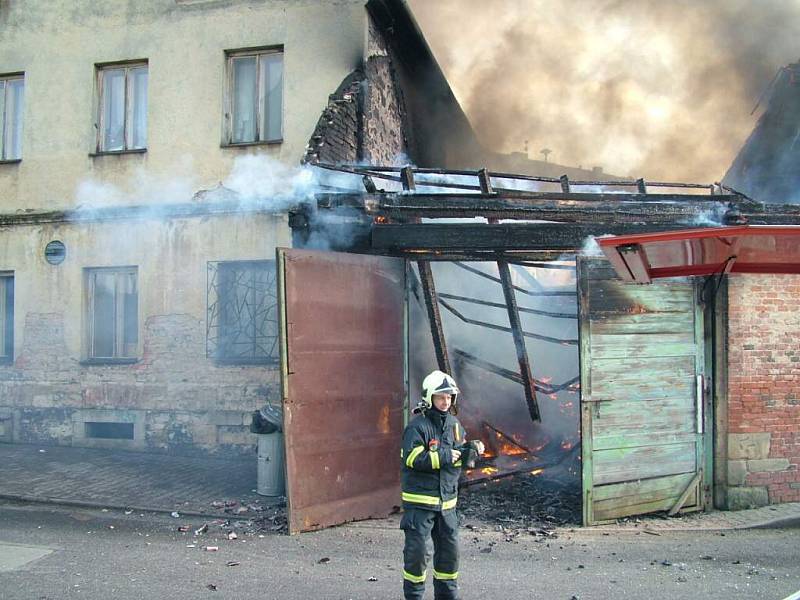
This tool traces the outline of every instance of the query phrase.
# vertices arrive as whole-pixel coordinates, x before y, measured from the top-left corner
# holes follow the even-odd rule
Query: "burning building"
[[[462,420],[490,452],[468,477],[475,479],[519,472],[535,474],[580,452],[581,497],[586,524],[658,510],[683,511],[796,498],[797,430],[735,415],[759,393],[795,420],[792,355],[782,346],[772,349],[788,367],[780,397],[763,392],[760,376],[731,374],[732,366],[770,358],[754,340],[745,298],[773,298],[757,279],[724,280],[737,270],[730,252],[707,262],[682,231],[700,222],[795,225],[800,215],[794,206],[762,206],[724,186],[601,180],[599,173],[534,176],[471,168],[481,153],[467,121],[403,1],[285,2],[160,1],[132,14],[117,6],[80,3],[66,15],[44,5],[0,6],[4,132],[0,180],[7,207],[0,219],[0,441],[218,455],[252,453],[250,414],[265,402],[283,405],[291,532],[387,513],[398,503],[398,472],[376,461],[353,461],[351,456],[396,456],[398,439],[423,373],[433,365],[460,375],[467,393]],[[657,280],[637,238],[607,248],[616,270],[601,256],[576,256],[594,235],[634,236],[666,230],[683,250],[677,276],[705,275],[705,280],[680,279],[641,287],[624,282]],[[41,50],[42,21],[56,26]],[[796,326],[792,301],[786,298],[786,325]],[[74,102],[62,107],[65,84]],[[59,66],[58,82],[44,76]],[[419,167],[394,166],[398,157]]]

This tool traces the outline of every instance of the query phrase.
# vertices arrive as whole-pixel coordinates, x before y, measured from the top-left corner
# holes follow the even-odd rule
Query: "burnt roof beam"
[[[662,223],[658,224],[643,223],[597,222],[590,224],[560,223],[505,223],[499,224],[471,223],[375,224],[372,230],[372,250],[383,253],[412,253],[416,251],[437,252],[461,251],[475,253],[479,251],[520,252],[542,251],[546,250],[569,252],[581,247],[587,237],[609,234],[624,235],[657,231],[687,229],[687,224]]]

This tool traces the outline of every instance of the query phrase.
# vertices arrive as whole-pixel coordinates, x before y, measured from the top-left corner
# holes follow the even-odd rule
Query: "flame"
[[[570,450],[573,446],[574,445],[572,441],[568,440],[564,440],[560,445],[560,447],[564,450]]]
[[[499,446],[500,453],[504,455],[509,455],[514,456],[519,455],[526,454],[525,450],[519,447],[507,442],[502,442]]]
[[[531,475],[536,476],[544,472],[544,468],[538,468],[531,471],[530,472]]]
[[[388,217],[387,217],[383,215],[379,215],[374,217],[374,222],[377,224],[387,224],[389,221]]]
[[[481,469],[480,470],[481,473],[487,475],[492,475],[500,471],[499,470],[499,469],[492,467],[486,467]]]

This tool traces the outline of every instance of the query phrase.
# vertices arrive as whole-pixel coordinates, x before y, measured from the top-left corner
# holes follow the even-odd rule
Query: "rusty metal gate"
[[[675,279],[649,285],[626,284],[619,280],[606,260],[579,259],[582,459],[583,463],[583,520],[586,526],[626,516],[665,510],[676,512],[702,509],[706,501],[706,478],[710,478],[705,449],[708,416],[705,412],[703,334],[702,314],[694,281]]]
[[[278,261],[282,375],[289,525],[290,533],[317,529],[354,520],[388,515],[399,502],[399,471],[397,459],[402,431],[405,390],[404,345],[404,319],[405,267],[403,259],[340,253],[278,249]]]

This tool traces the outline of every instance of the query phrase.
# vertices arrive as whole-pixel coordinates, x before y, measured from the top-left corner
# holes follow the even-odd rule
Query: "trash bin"
[[[266,496],[285,496],[284,437],[282,432],[275,433],[263,434],[258,434],[257,471],[257,493]]]

